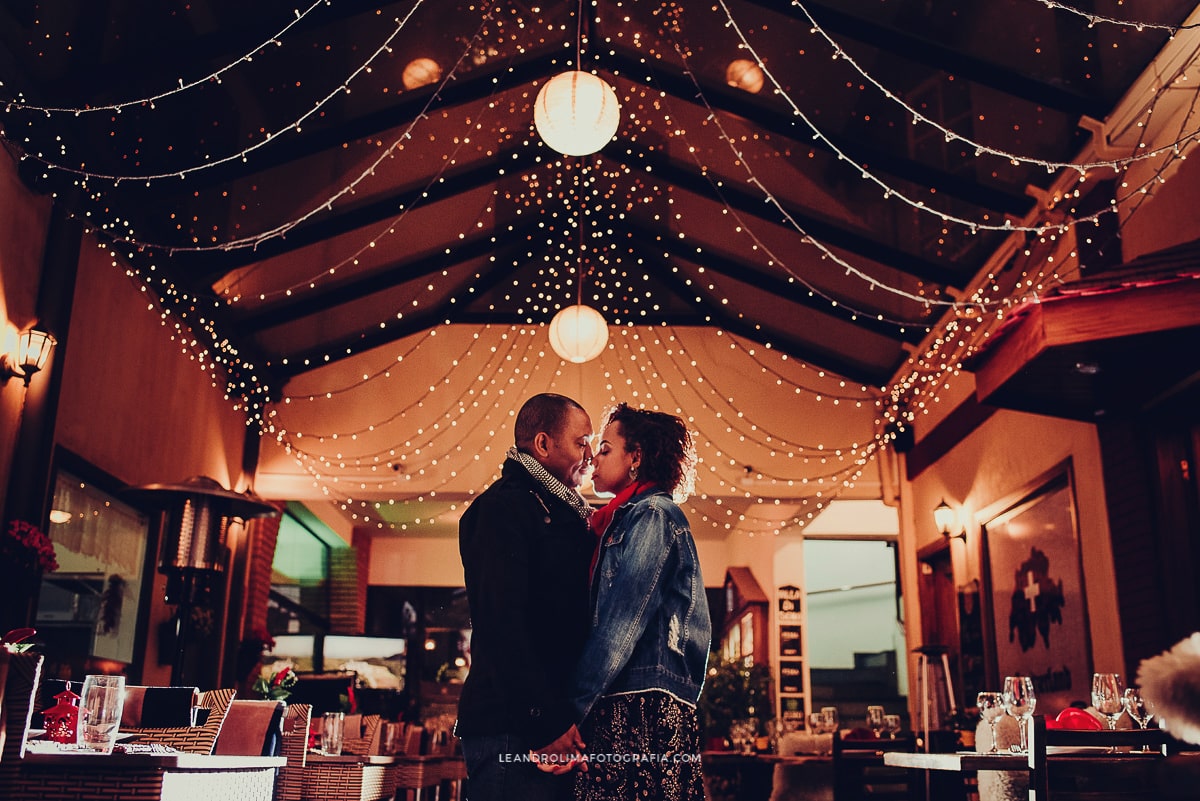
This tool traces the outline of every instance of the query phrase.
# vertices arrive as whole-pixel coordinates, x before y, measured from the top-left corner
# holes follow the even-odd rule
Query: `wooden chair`
[[[917,772],[883,765],[883,753],[887,751],[915,751],[916,741],[915,734],[898,735],[895,739],[866,739],[844,738],[839,731],[833,738],[833,789],[834,801],[922,801],[924,796],[923,782]]]
[[[1172,740],[1162,729],[1118,729],[1114,731],[1047,729],[1044,716],[1034,716],[1028,743],[1030,801],[1048,801],[1052,796],[1055,801],[1156,801],[1159,797],[1156,778],[1159,757],[1165,756]],[[1057,747],[1077,747],[1093,749],[1119,748],[1140,750],[1144,745],[1155,754],[1144,759],[1106,759],[1103,750],[1071,755],[1058,755],[1051,765],[1047,759],[1047,749]]]

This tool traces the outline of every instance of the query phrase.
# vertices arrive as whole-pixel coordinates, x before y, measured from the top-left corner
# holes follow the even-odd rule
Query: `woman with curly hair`
[[[622,403],[607,412],[594,460],[593,482],[597,492],[615,495],[607,505],[593,513],[589,525],[598,538],[592,572],[590,634],[575,675],[574,699],[588,758],[576,781],[576,798],[582,801],[645,799],[697,801],[704,798],[696,704],[707,666],[711,635],[711,624],[698,557],[687,519],[678,505],[693,489],[696,460],[692,438],[682,419],[665,413],[634,408]]]

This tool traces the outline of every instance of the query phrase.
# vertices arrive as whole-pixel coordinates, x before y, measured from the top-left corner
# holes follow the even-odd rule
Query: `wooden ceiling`
[[[195,348],[229,375],[227,389],[263,420],[290,457],[301,451],[286,403],[337,394],[420,348],[431,332],[462,328],[496,354],[579,299],[603,312],[613,334],[607,360],[646,359],[640,370],[695,384],[731,365],[723,346],[693,345],[691,370],[671,366],[684,339],[715,333],[743,349],[804,366],[782,380],[762,364],[742,369],[735,406],[751,406],[781,380],[810,396],[842,393],[861,411],[849,434],[813,440],[793,417],[830,409],[769,409],[752,427],[810,445],[837,492],[852,491],[868,462],[887,441],[874,404],[888,395],[913,353],[961,310],[955,304],[1007,243],[1014,264],[1013,230],[1088,140],[1087,120],[1104,120],[1195,5],[1185,1],[1103,2],[873,0],[664,2],[419,2],[194,0],[186,5],[87,0],[0,3],[3,136],[29,183],[85,220],[162,308],[198,333]],[[565,157],[544,146],[532,124],[532,102],[547,79],[580,63],[613,85],[622,108],[616,137],[594,156]],[[360,444],[300,455],[297,475],[327,498],[396,499],[410,490],[351,472],[355,490],[334,486],[339,460],[412,474],[420,460],[402,435],[365,445],[380,418],[349,413],[368,401],[327,408],[311,426]],[[813,497],[805,470],[759,470],[778,455],[739,455],[717,443],[710,400],[666,397],[660,388],[650,402],[688,412],[710,442],[726,493],[751,502],[737,472],[802,505]],[[578,378],[566,367],[543,386],[625,400],[632,383]],[[729,84],[726,70],[738,58],[764,67],[757,92]],[[418,58],[437,62],[437,80],[406,87],[405,70]],[[427,390],[450,377],[430,359],[427,373],[406,380]],[[513,386],[486,432],[501,431],[521,386]],[[458,380],[458,408],[477,403],[469,380]],[[477,388],[491,384],[484,359],[470,369]],[[825,460],[834,448],[855,454],[834,471]],[[404,423],[411,431],[431,425],[412,408]],[[380,410],[396,399],[376,390],[369,404]],[[446,364],[468,352],[442,349]],[[531,368],[517,384],[536,389]],[[749,437],[770,453],[770,437]]]

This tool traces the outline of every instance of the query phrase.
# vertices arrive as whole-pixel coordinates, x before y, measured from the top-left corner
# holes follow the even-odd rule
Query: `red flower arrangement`
[[[264,669],[253,685],[252,690],[267,700],[285,700],[290,696],[292,689],[298,682],[298,677],[290,665],[283,665],[279,670],[271,672],[267,675],[268,667]]]
[[[42,572],[52,572],[58,569],[58,562],[53,544],[47,535],[38,527],[25,521],[16,520],[10,522],[7,531],[7,536],[0,540],[0,553],[6,561]]]

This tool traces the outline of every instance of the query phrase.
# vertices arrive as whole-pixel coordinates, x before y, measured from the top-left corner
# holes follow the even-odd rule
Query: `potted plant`
[[[697,705],[702,733],[709,749],[714,750],[727,747],[727,739],[735,721],[755,720],[755,735],[767,731],[767,724],[775,717],[771,693],[771,673],[768,665],[762,664],[747,666],[742,662],[724,659],[714,654],[710,660],[708,672]]]

